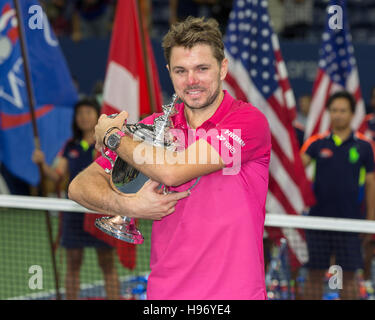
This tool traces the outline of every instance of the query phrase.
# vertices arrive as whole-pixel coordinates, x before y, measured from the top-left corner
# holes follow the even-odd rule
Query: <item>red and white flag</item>
[[[227,29],[225,42],[226,56],[229,61],[229,71],[224,84],[226,89],[237,98],[244,101],[248,101],[261,110],[267,118],[270,126],[272,143],[269,184],[266,207],[267,213],[290,214],[301,214],[307,205],[311,205],[314,200],[310,184],[306,177],[299,153],[299,148],[296,135],[292,125],[296,112],[294,95],[289,83],[285,64],[282,58],[278,40],[270,25],[270,20],[267,8],[268,4],[266,0],[257,1],[251,0],[246,1],[238,0],[234,2]],[[306,262],[308,258],[306,242],[302,231],[288,228],[267,228],[268,236],[277,241],[282,236],[288,239],[293,266],[297,266]]]
[[[142,117],[161,110],[162,98],[157,69],[150,40],[146,29],[142,25],[139,19],[138,9],[135,0],[117,1],[116,13],[113,29],[106,75],[104,86],[102,113],[108,114],[118,113],[126,110],[129,114],[128,123],[136,123]],[[119,259],[123,266],[130,269],[135,268],[136,262],[136,246],[116,239],[106,234],[98,229],[94,226],[95,219],[103,215],[86,214],[84,227],[87,232],[115,247],[116,247]]]
[[[333,16],[327,13],[326,24],[325,30],[322,36],[322,43],[320,51],[319,67],[313,88],[312,99],[305,130],[305,140],[313,135],[327,131],[330,127],[330,120],[328,112],[326,109],[326,103],[330,95],[341,90],[346,90],[353,94],[356,101],[356,111],[352,123],[352,127],[355,131],[360,127],[366,114],[365,107],[360,88],[358,72],[348,22],[347,18],[345,1],[339,0],[331,0],[328,6],[335,5],[340,5],[343,13],[343,20],[342,29],[334,29],[330,27],[329,20]]]
[[[139,20],[138,9],[135,0],[117,1],[116,13],[113,30],[106,75],[104,85],[102,113],[109,114],[125,111],[129,113],[128,123],[136,123],[141,117],[161,110],[162,98],[157,69],[150,40],[146,29]]]

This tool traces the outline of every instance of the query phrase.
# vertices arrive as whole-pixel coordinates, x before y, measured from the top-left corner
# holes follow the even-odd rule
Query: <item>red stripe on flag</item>
[[[323,107],[320,112],[319,115],[312,132],[310,135],[311,136],[312,136],[319,133],[320,131],[320,127],[322,118],[324,113],[326,109],[326,104],[328,99],[331,94],[332,82],[330,81],[326,91],[325,93],[325,97],[323,101]],[[317,87],[319,87],[320,83],[319,83]]]
[[[258,65],[251,60],[250,66],[243,63],[241,59],[242,52],[238,52],[238,48],[242,48],[243,52],[249,55],[253,54],[249,48],[243,48],[241,41],[236,36],[237,42],[230,41],[225,45],[228,52],[228,58],[234,61],[241,70],[239,73],[236,68],[229,71],[225,81],[233,90],[233,94],[237,99],[250,102],[255,106],[261,109],[265,110],[265,115],[269,114],[268,120],[271,128],[272,134],[271,139],[273,156],[279,159],[280,170],[284,171],[282,175],[277,176],[272,167],[269,176],[269,189],[276,201],[280,204],[282,212],[288,214],[300,214],[303,208],[308,202],[308,194],[312,195],[312,191],[308,183],[299,153],[299,149],[292,121],[294,120],[296,113],[296,108],[293,93],[290,85],[282,56],[281,50],[275,45],[276,49],[272,50],[273,56],[266,56],[275,66],[272,71],[271,77],[278,75],[277,88],[273,88],[273,92],[267,91],[260,87],[263,84],[257,82],[258,78],[252,78],[253,70],[257,71]],[[270,28],[269,38],[265,37],[255,37],[251,40],[261,46],[265,40],[272,43],[272,45],[276,44],[276,40],[271,37],[277,37]],[[285,139],[288,139],[291,150],[283,150],[284,142],[276,140],[279,127],[282,134],[287,133]],[[275,240],[275,235],[278,240],[282,237],[287,237],[280,228],[269,228],[272,232],[271,239]],[[289,195],[286,186],[292,180],[298,190],[293,196]],[[294,267],[305,261],[297,261],[296,253],[290,252],[290,257],[293,262]],[[248,83],[250,87],[244,87],[245,85],[239,78],[239,75],[248,77]],[[258,20],[254,19],[247,19],[246,23],[257,25]],[[269,14],[262,12],[262,6],[258,5],[254,5],[254,10],[258,10],[264,14]],[[230,55],[231,49],[235,49],[237,59]],[[299,201],[298,206],[292,206],[294,201]],[[235,20],[232,20],[232,25],[239,23]],[[305,243],[302,234],[300,240]],[[254,51],[254,56],[261,59]],[[295,247],[290,246],[290,250],[295,250]],[[249,93],[254,91],[254,96]],[[264,101],[264,105],[258,105]],[[308,184],[307,190],[303,190]],[[271,200],[268,206],[272,206]],[[299,258],[303,257],[298,253]],[[290,147],[286,144],[285,148]],[[238,85],[241,81],[241,87]],[[277,208],[271,208],[277,210]]]
[[[317,76],[314,82],[312,93],[312,96],[315,96],[317,90],[324,75],[325,74],[323,70],[319,68],[318,71]]]
[[[235,96],[238,97],[236,98],[243,101],[247,101],[247,97],[238,84],[234,77],[228,72],[226,76],[225,81],[233,88]]]
[[[287,108],[281,105],[280,104],[277,99],[273,96],[272,96],[268,98],[267,102],[268,102],[270,106],[276,114],[280,122],[282,122],[283,126],[286,127],[286,124],[289,123],[291,125],[288,112],[286,112],[287,110]]]
[[[271,136],[272,142],[272,147],[273,151],[278,157],[282,165],[282,166],[296,185],[301,193],[301,197],[304,199],[305,205],[310,206],[315,203],[315,199],[311,190],[311,185],[307,178],[306,179],[304,168],[301,161],[295,161],[291,162],[285,154],[277,141],[273,135]],[[299,156],[299,152],[297,148],[293,148],[293,156],[296,160]]]
[[[284,61],[283,60],[281,53],[281,50],[275,50],[274,52],[277,63],[278,62]]]
[[[292,205],[291,205],[289,200],[294,200],[288,198],[278,183],[272,175],[270,175],[269,178],[269,189],[272,193],[277,199],[283,207],[283,208],[286,213],[294,215],[297,214]]]
[[[353,93],[353,95],[357,103],[362,97],[361,91],[359,86],[358,85],[356,89]]]
[[[1,122],[0,125],[1,130],[6,130],[10,129],[27,124],[31,121],[31,116],[30,112],[28,112],[21,114],[8,114],[1,112],[0,115]],[[54,107],[53,105],[45,105],[37,110],[36,110],[35,114],[36,118],[39,118],[50,112]]]

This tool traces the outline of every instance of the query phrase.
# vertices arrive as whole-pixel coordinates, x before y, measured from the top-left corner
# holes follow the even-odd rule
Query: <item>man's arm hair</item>
[[[88,167],[77,175],[70,184],[68,190],[68,198],[77,202],[83,206],[96,212],[112,215],[118,214],[113,199],[115,191],[110,187],[110,175],[105,172],[95,161]]]

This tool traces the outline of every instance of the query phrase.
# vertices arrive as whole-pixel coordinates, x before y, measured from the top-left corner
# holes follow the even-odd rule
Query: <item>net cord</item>
[[[362,219],[350,219],[338,218],[316,217],[301,215],[292,215],[268,212],[265,218],[265,226],[272,227],[309,229],[314,230],[340,231],[345,232],[354,232],[375,234],[375,221],[371,221]],[[0,195],[0,207],[36,210],[61,211],[92,213],[97,213],[90,210],[69,199],[63,199],[43,197],[27,196],[5,195]]]

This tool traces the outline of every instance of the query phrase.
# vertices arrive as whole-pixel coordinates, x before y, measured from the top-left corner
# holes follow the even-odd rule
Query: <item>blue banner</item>
[[[71,127],[73,112],[73,106],[78,98],[72,79],[56,38],[41,7],[37,0],[20,0],[21,8],[22,23],[26,40],[27,53],[31,75],[31,82],[35,105],[35,111],[41,147],[46,157],[46,161],[50,164],[67,139],[71,136]],[[38,168],[30,159],[35,146],[31,120],[30,105],[28,99],[22,54],[19,36],[16,12],[13,1],[5,0],[0,0],[0,161],[8,168],[10,172],[32,185],[37,185],[40,179]]]

